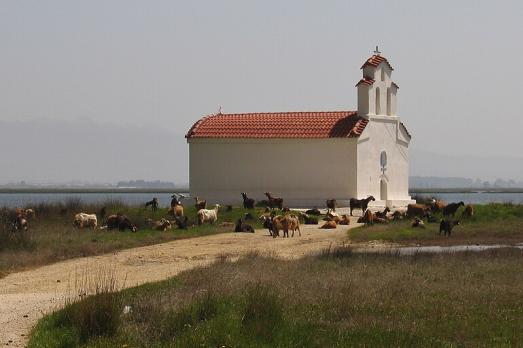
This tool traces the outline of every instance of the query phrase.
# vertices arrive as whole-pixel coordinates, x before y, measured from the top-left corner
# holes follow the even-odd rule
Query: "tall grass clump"
[[[158,326],[160,331],[159,336],[162,341],[170,341],[182,335],[187,330],[195,327],[199,324],[212,319],[218,314],[219,299],[211,294],[208,294],[194,301],[190,305],[177,310],[171,310],[166,313]]]
[[[89,294],[93,294],[86,300],[71,300],[61,313],[57,320],[59,326],[69,326],[78,332],[79,339],[84,342],[94,337],[110,337],[116,333],[120,325],[121,321],[122,307],[114,273],[101,269],[94,277],[86,276],[81,280],[78,291],[80,299]]]
[[[241,331],[248,335],[251,335],[260,340],[271,343],[279,328],[281,328],[284,320],[283,315],[282,304],[276,292],[269,286],[258,283],[254,286],[247,288],[244,300],[244,306],[243,315],[241,321]]]

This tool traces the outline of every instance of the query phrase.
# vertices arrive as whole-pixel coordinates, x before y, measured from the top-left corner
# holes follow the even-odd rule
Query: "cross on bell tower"
[[[378,46],[377,44],[374,53],[373,51],[374,54],[379,56],[381,53],[378,48]]]

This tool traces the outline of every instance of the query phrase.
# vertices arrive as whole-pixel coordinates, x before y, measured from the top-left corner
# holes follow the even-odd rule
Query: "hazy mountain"
[[[446,154],[439,154],[414,148],[412,148],[409,153],[410,159],[410,176],[435,177],[452,177],[471,178],[492,181],[499,179],[523,181],[523,158],[509,157],[505,157],[501,155],[498,157],[477,155],[473,156]]]
[[[173,117],[173,123],[162,127],[142,127],[80,120],[70,121],[45,120],[12,122],[0,121],[0,184],[19,181],[56,183],[71,182],[98,182],[115,183],[119,181],[142,179],[174,182],[177,186],[188,183],[188,148],[184,136],[186,129],[177,125]],[[523,158],[454,155],[450,154],[438,154],[413,147],[410,152],[410,176],[415,177],[439,177],[472,178],[477,185],[485,180],[493,182],[497,179],[523,181]],[[445,186],[441,180],[428,180],[439,186]],[[454,180],[458,186],[467,182]],[[452,181],[446,181],[453,186]]]
[[[1,162],[0,183],[25,181],[30,182],[66,182],[75,181],[98,182],[113,182],[132,179],[159,180],[182,184],[188,182],[188,147],[183,136],[185,129],[176,129],[176,124],[169,125],[164,128],[148,128],[115,124],[102,124],[89,121],[69,121],[39,120],[28,122],[0,122],[0,136]]]

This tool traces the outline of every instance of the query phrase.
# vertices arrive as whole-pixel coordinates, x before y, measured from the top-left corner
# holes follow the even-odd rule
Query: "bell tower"
[[[377,45],[373,55],[365,61],[361,68],[363,73],[363,77],[356,85],[358,93],[358,115],[367,118],[370,116],[397,116],[397,93],[399,88],[397,84],[392,81],[391,77],[393,69],[387,59],[381,55]]]

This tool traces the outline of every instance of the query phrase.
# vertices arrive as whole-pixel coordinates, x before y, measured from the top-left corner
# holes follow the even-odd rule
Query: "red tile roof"
[[[391,70],[394,70],[386,58],[382,56],[378,55],[374,55],[365,61],[361,68],[362,70],[365,66],[370,65],[374,67],[377,67],[380,63],[384,62],[388,65]]]
[[[368,78],[365,77],[361,79],[356,85],[357,86],[361,84],[362,83],[369,85],[372,85],[375,81],[375,80]]]
[[[196,122],[186,134],[186,138],[332,138],[355,137],[361,135],[369,120],[358,116],[356,111],[333,111],[331,112],[293,112],[269,113],[223,114],[216,114],[205,117]]]

